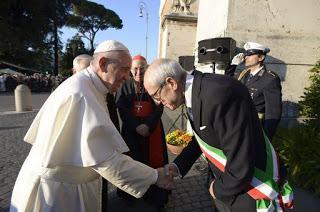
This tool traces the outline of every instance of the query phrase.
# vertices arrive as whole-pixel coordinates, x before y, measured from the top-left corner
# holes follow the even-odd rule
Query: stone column
[[[20,85],[18,85],[15,90],[15,100],[16,112],[31,111],[32,111],[32,98],[30,89],[26,85],[22,84]]]

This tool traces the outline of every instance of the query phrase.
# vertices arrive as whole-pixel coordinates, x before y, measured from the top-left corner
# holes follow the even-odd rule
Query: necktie
[[[193,120],[192,108],[191,107],[187,107],[187,112],[189,116],[189,117],[191,120],[192,122]]]
[[[250,74],[247,80],[247,82],[251,80],[254,76],[255,75]]]

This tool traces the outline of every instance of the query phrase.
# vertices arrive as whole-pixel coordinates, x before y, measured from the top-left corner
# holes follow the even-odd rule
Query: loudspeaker
[[[194,60],[195,60],[194,56],[179,56],[178,59],[179,59],[179,63],[186,71],[190,71],[194,70]]]
[[[213,62],[218,63],[216,62],[224,63],[228,64],[232,59],[235,55],[236,45],[236,41],[231,38],[227,37],[225,38],[214,38],[210,39],[202,40],[198,42],[198,62],[201,63]]]

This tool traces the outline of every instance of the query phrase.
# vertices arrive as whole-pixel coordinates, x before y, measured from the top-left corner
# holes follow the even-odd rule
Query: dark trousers
[[[108,194],[108,181],[106,179],[102,178],[102,197],[101,195],[102,201],[102,210],[103,212],[107,211]]]
[[[167,204],[169,191],[160,188],[155,185],[151,185],[143,197],[144,201],[145,201],[152,205],[156,207],[164,207],[165,204]],[[118,188],[117,191],[117,195],[123,199],[127,201],[132,203],[134,202],[136,198]]]
[[[118,132],[120,128],[119,126],[119,122],[115,100],[114,95],[110,93],[108,93],[106,97],[107,105],[111,121],[112,121],[115,126],[118,130]],[[102,206],[102,211],[107,211],[108,193],[108,182],[107,180],[103,178],[102,181],[102,194],[101,198]]]
[[[214,199],[215,205],[218,212],[256,212],[256,201],[251,197],[247,194],[245,193],[237,196],[231,205],[227,204],[222,201],[218,199]]]

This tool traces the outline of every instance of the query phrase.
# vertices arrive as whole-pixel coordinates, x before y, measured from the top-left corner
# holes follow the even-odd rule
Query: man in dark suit
[[[175,176],[185,176],[195,161],[203,152],[209,161],[211,169],[215,176],[215,180],[210,185],[210,192],[219,211],[256,211],[258,206],[267,199],[269,206],[276,202],[279,193],[277,192],[281,186],[284,173],[278,169],[278,162],[272,146],[264,134],[253,103],[246,87],[238,81],[232,78],[221,75],[202,73],[194,70],[194,75],[187,75],[178,62],[168,59],[158,59],[151,64],[145,73],[144,84],[146,90],[156,103],[161,104],[173,110],[185,103],[188,109],[188,113],[194,136],[192,141],[174,161],[166,167],[168,174]],[[258,186],[267,188],[270,193],[259,190]],[[272,188],[264,184],[269,181],[274,183]],[[259,191],[262,195],[257,195],[254,191]],[[257,176],[257,171],[264,174]]]
[[[267,54],[270,50],[262,45],[257,43],[251,42],[247,42],[244,46],[245,52],[243,55],[244,64],[246,68],[240,73],[237,77],[242,83],[246,85],[248,89],[257,111],[265,132],[270,140],[271,140],[276,131],[278,125],[281,118],[282,108],[282,103],[281,84],[280,79],[277,74],[267,69],[264,63]]]

